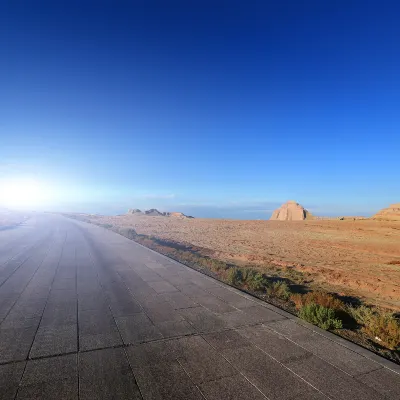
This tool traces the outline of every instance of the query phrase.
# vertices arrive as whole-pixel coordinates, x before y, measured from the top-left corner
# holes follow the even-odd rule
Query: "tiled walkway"
[[[105,229],[52,215],[38,215],[23,226],[0,233],[0,399],[152,399],[188,400],[193,399],[294,399],[298,400],[335,399],[363,400],[400,398],[400,367],[350,343],[302,323],[284,312],[233,289]]]

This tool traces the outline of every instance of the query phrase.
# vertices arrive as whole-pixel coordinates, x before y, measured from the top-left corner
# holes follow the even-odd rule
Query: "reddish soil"
[[[185,219],[166,217],[134,216],[127,215],[114,217],[100,216],[84,216],[93,222],[133,228],[139,233],[187,244],[191,244],[204,248],[205,254],[211,254],[215,258],[240,264],[274,265],[284,267],[293,266],[296,270],[311,272],[315,285],[347,295],[360,297],[370,303],[387,306],[400,311],[400,222],[390,222],[370,220],[359,220],[263,221],[220,220],[216,219]]]

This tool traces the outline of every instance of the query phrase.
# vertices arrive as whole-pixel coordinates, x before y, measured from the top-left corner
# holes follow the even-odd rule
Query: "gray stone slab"
[[[173,344],[177,339],[172,340],[162,340],[153,342],[143,343],[138,345],[126,347],[126,351],[132,368],[139,368],[152,365],[157,365],[161,363],[167,363],[177,359],[182,352],[181,352],[180,348]]]
[[[151,283],[149,282],[164,281],[164,280],[162,277],[152,270],[148,268],[147,270],[137,270],[135,271],[140,278],[146,282]]]
[[[77,323],[77,307],[76,300],[72,302],[67,302],[63,303],[54,305],[47,305],[43,314],[41,325],[44,326],[71,325]]]
[[[116,400],[135,399],[142,399],[123,348],[118,349],[110,349],[100,350],[79,354],[79,396],[80,400],[107,400],[112,399]]]
[[[144,310],[153,323],[158,323],[170,321],[175,321],[182,320],[182,317],[178,311],[174,309],[171,304],[165,301],[161,298],[157,296],[156,298],[152,298],[141,302],[141,304]]]
[[[58,279],[56,278],[52,286],[53,289],[56,290],[65,290],[76,291],[76,278],[72,278]]]
[[[372,371],[380,367],[380,365],[340,345],[314,332],[309,331],[303,334],[293,335],[290,337],[295,343],[303,347],[314,354],[352,376]]]
[[[34,340],[29,356],[30,358],[34,358],[47,356],[58,355],[77,351],[78,347],[77,324],[72,325],[46,326],[40,326]]]
[[[200,389],[205,396],[207,400],[222,400],[220,399],[229,400],[265,400],[266,398],[259,390],[246,379],[242,375],[238,374],[233,376],[227,377],[212,381],[206,382],[200,385]]]
[[[159,296],[165,301],[166,301],[171,304],[173,308],[177,310],[180,309],[190,308],[197,307],[200,305],[186,295],[180,292],[175,292],[173,293],[169,293],[161,295]]]
[[[78,399],[78,393],[77,358],[77,354],[67,356],[53,357],[44,359],[29,361],[27,365],[18,395],[17,399]]]
[[[0,400],[7,400],[14,399],[18,389],[20,381],[22,377],[25,367],[25,362],[20,362],[4,365],[0,365]]]
[[[117,325],[123,340],[124,344],[136,344],[148,341],[159,339],[163,337],[161,333],[157,328],[144,313],[140,313],[129,316],[116,318]]]
[[[17,293],[9,294],[5,295],[0,292],[0,321],[6,316],[11,309],[14,304],[17,300],[19,296],[19,293]]]
[[[26,386],[43,382],[48,382],[57,381],[65,379],[73,379],[77,377],[77,353],[68,355],[45,358],[36,360],[30,360],[27,362],[22,381],[21,382],[21,386]]]
[[[191,324],[193,325],[197,332],[205,333],[217,331],[222,330],[227,328],[227,325],[221,317],[202,307],[194,307],[196,308],[191,308],[179,310],[180,314]]]
[[[17,329],[0,329],[0,363],[12,361],[18,361],[25,360],[27,357],[35,335],[37,328],[35,325],[30,327]]]
[[[290,341],[283,336],[276,333],[268,329],[262,325],[246,327],[237,329],[239,333],[251,342],[256,345],[263,351],[281,362],[288,361],[292,359],[296,359],[299,357],[303,357],[311,354],[310,352]]]
[[[105,294],[99,290],[94,292],[89,293],[79,294],[78,299],[78,307],[80,311],[85,311],[89,310],[102,309],[107,308],[109,301]]]
[[[275,400],[304,398],[305,399],[324,399],[325,397],[289,370],[260,350],[255,347],[241,347],[243,348],[225,350],[221,352],[244,376],[264,394],[268,399]]]
[[[195,296],[194,298],[196,302],[197,302],[206,308],[215,313],[221,314],[236,311],[237,309],[229,305],[229,304],[222,300],[208,293],[203,296]]]
[[[331,398],[339,400],[375,400],[382,399],[382,395],[373,389],[365,385],[314,355],[308,357],[290,361],[286,365],[290,370],[297,374],[316,388]]]
[[[248,325],[263,323],[263,322],[280,320],[284,319],[284,317],[267,308],[261,306],[255,305],[257,306],[249,307],[243,310],[239,310],[228,313],[222,314],[221,318],[225,323],[229,327],[233,328]]]
[[[196,332],[195,328],[185,320],[178,320],[176,321],[168,321],[155,324],[158,330],[160,331],[164,338],[169,338],[193,334]]]
[[[172,275],[165,278],[166,280],[176,287],[180,288],[183,286],[191,284],[190,278],[184,275]]]
[[[143,310],[139,303],[135,299],[134,301],[133,299],[122,303],[111,302],[110,305],[111,310],[114,317],[127,316],[143,312]]]
[[[171,341],[171,345],[175,347],[175,351],[180,352],[178,359],[179,362],[195,384],[197,384],[237,374],[237,371],[200,336],[190,336],[179,339],[175,341]]]
[[[177,361],[170,361],[172,362],[137,368],[133,369],[139,387],[144,399],[159,400],[169,399],[178,400],[205,400],[198,389],[189,378],[185,372]]]
[[[79,347],[81,351],[85,350],[89,350],[121,345],[122,343],[121,337],[112,315],[108,310],[91,310],[87,311],[79,312]]]
[[[52,400],[56,399],[69,400],[78,400],[78,383],[77,379],[64,379],[59,381],[46,382],[42,382],[35,384],[20,387],[18,391],[17,400]]]
[[[400,399],[400,375],[386,368],[380,368],[380,369],[355,377],[358,381],[362,382],[369,387],[375,390],[387,399],[394,400]]]
[[[165,281],[160,281],[150,282],[148,283],[150,287],[154,289],[158,294],[166,293],[177,292],[178,290],[177,288],[168,282],[164,280]]]
[[[257,305],[257,303],[248,299],[237,293],[233,291],[220,286],[216,287],[207,288],[207,291],[216,296],[220,298],[231,305],[239,309],[243,309]]]
[[[252,346],[252,343],[247,339],[234,330],[228,330],[223,332],[213,333],[207,334],[202,336],[210,345],[218,351],[229,350],[233,350],[239,348],[245,347]]]

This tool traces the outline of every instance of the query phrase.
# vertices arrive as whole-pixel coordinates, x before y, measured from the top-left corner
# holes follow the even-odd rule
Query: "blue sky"
[[[76,2],[2,2],[0,9],[0,179],[35,179],[51,189],[52,197],[40,207],[54,210],[108,213],[120,213],[132,207],[182,211],[203,217],[267,218],[275,207],[286,200],[294,199],[319,215],[369,214],[400,200],[399,158],[400,140],[400,41],[399,6],[393,1],[296,1],[221,2],[88,1]]]

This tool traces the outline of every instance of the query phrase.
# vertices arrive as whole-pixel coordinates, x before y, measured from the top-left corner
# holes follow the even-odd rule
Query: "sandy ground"
[[[89,217],[98,223],[111,224],[121,227],[132,227],[140,234],[152,235],[161,238],[194,245],[204,248],[206,253],[225,261],[234,261],[239,264],[250,263],[265,265],[292,266],[297,270],[311,272],[315,285],[336,291],[342,294],[360,297],[373,304],[385,305],[400,310],[400,222],[385,222],[369,220],[351,221],[324,220],[318,221],[254,221],[203,219],[184,219],[169,217],[127,216],[114,217],[96,216]]]

